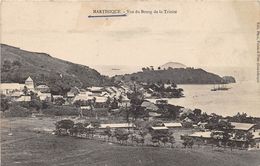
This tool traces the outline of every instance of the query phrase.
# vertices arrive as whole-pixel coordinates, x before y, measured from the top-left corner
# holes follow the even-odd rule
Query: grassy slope
[[[232,152],[228,151],[216,151],[209,149],[198,149],[194,150],[176,149],[171,149],[151,147],[136,147],[113,145],[93,140],[78,139],[69,137],[57,137],[53,135],[41,133],[36,133],[31,131],[32,129],[40,127],[47,127],[52,128],[54,120],[24,120],[26,119],[11,121],[8,119],[4,119],[1,126],[2,164],[4,166],[22,165],[27,166],[64,165],[75,165],[79,166],[92,165],[122,166],[127,165],[132,166],[143,165],[156,166],[175,166],[225,166],[258,166],[260,163],[260,153],[255,151],[241,151],[237,150]],[[12,127],[13,136],[7,136],[10,123]],[[44,125],[47,121],[49,125]]]

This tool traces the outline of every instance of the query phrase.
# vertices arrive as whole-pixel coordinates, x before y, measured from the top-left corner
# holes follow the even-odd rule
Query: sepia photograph
[[[1,64],[0,75],[1,79],[0,90],[1,99],[0,120],[1,149],[0,166],[260,166],[260,0],[99,0],[1,0],[0,5],[0,50]]]

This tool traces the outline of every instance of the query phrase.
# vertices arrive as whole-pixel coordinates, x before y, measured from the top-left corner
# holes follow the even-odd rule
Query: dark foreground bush
[[[31,115],[32,113],[31,111],[25,108],[18,105],[14,105],[10,107],[7,111],[3,112],[3,116],[6,117],[27,117]]]

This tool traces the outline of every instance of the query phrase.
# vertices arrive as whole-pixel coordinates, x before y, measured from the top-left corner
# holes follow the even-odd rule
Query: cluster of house
[[[31,101],[31,95],[29,95],[29,92],[34,92],[40,99],[41,100],[51,100],[52,94],[51,96],[50,89],[47,85],[41,85],[35,86],[33,79],[29,76],[25,81],[25,83],[24,84],[14,83],[1,83],[0,89],[0,93],[10,97],[15,101]],[[25,92],[26,91],[28,92]]]
[[[86,101],[95,99],[96,106],[97,105],[103,107],[106,102],[108,98],[115,99],[113,98],[119,99],[120,96],[122,103],[128,103],[129,101],[126,94],[129,91],[127,87],[123,86],[117,87],[89,87],[85,89],[81,89],[76,87],[72,87],[70,91],[68,92],[66,96],[58,95],[54,95],[50,93],[50,88],[46,85],[41,85],[35,86],[35,84],[31,77],[30,76],[26,79],[24,84],[14,83],[1,83],[1,94],[3,94],[7,96],[9,96],[15,101],[31,101],[31,95],[25,93],[25,89],[29,92],[34,92],[38,96],[40,100],[44,101],[51,101],[55,103],[59,98],[65,99],[64,100],[66,105],[67,104],[72,104],[79,100],[82,101]]]
[[[84,101],[95,100],[95,106],[98,107],[105,107],[108,99],[109,98],[110,98],[112,102],[113,99],[121,99],[121,104],[129,103],[130,101],[127,97],[127,95],[128,89],[122,86],[118,87],[110,86],[112,87],[89,87],[85,89],[80,89],[76,87],[72,87],[70,91],[67,94],[67,101],[72,104],[76,102],[77,101]]]
[[[229,132],[231,135],[229,139],[229,141],[231,141],[235,143],[237,147],[244,147],[247,141],[246,135],[252,135],[252,138],[251,138],[255,143],[256,144],[255,146],[256,148],[260,148],[260,130],[258,129],[256,124],[247,123],[243,123],[231,122],[231,126],[233,126],[232,131]],[[187,136],[189,137],[202,140],[203,141],[206,143],[214,143],[221,144],[222,142],[223,136],[224,135],[220,134],[224,132],[222,131],[209,130],[207,131],[208,130],[204,131],[195,132]],[[201,129],[205,129],[205,123],[199,123],[198,126],[200,126]],[[236,136],[236,132],[237,134],[238,132],[243,133],[243,136],[239,137]]]

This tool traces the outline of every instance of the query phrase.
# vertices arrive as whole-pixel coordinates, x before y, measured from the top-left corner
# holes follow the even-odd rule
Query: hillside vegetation
[[[1,82],[9,82],[24,83],[25,79],[29,76],[31,76],[38,86],[38,84],[46,84],[51,88],[51,92],[55,94],[62,94],[68,91],[71,87],[76,86],[82,88],[93,85],[97,86],[106,84],[110,83],[108,78],[102,75],[97,71],[86,66],[81,65],[58,59],[51,56],[45,53],[29,52],[16,47],[9,46],[1,43]]]
[[[115,76],[116,81],[121,79],[127,81],[134,80],[144,82],[169,82],[169,81],[173,82],[177,84],[218,84],[225,83],[225,80],[216,74],[210,73],[202,69],[186,68],[178,68],[172,69],[174,68],[170,68],[166,70],[144,70],[144,71],[131,74],[130,74],[123,75]]]

